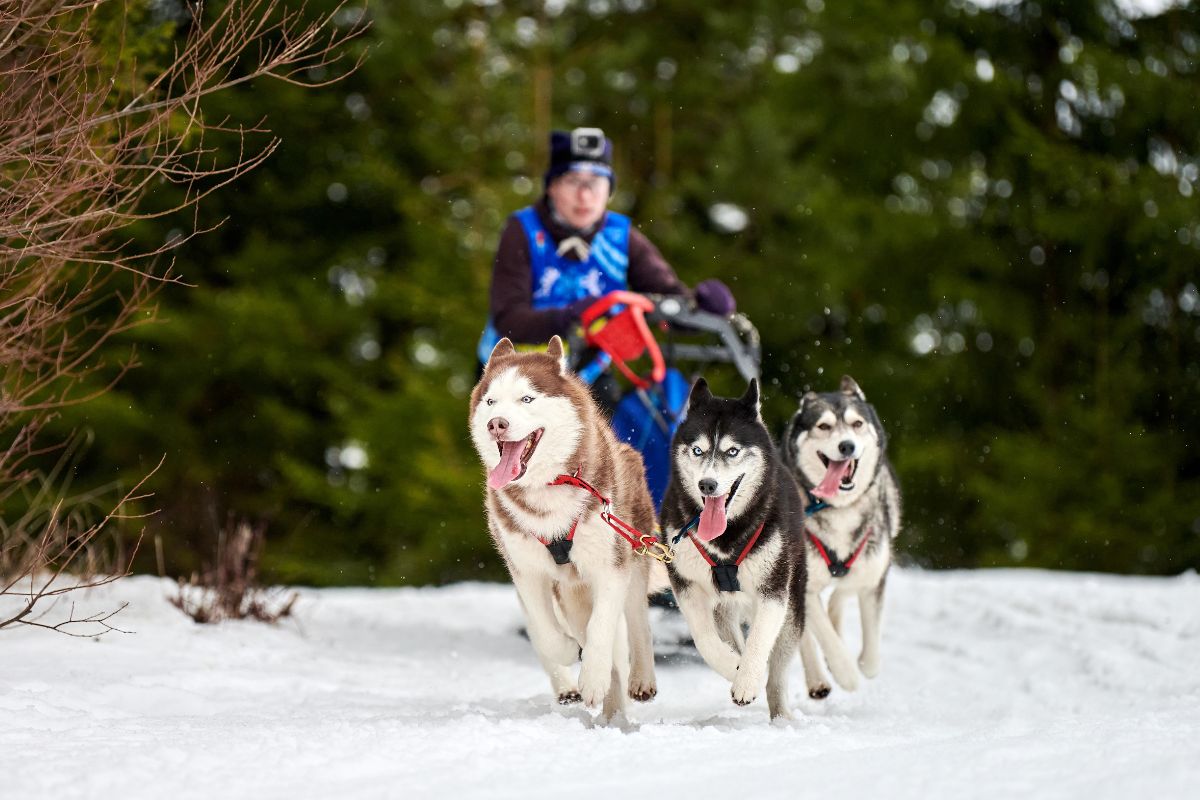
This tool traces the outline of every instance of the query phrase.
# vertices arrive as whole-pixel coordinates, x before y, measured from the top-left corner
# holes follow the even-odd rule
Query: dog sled
[[[717,364],[734,368],[745,381],[760,377],[761,349],[758,332],[748,318],[738,312],[728,318],[693,307],[684,297],[614,291],[600,298],[582,314],[582,334],[571,337],[571,368],[589,385],[621,375],[627,385],[614,407],[611,421],[619,439],[641,453],[656,510],[660,508],[670,473],[670,442],[684,410],[693,379]]]

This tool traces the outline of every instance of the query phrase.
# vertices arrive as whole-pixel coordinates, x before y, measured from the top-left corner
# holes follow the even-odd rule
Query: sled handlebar
[[[632,376],[624,362],[638,357],[645,351],[636,347],[639,343],[649,351],[655,369],[650,378],[656,381],[660,363],[678,360],[703,363],[730,363],[746,381],[760,376],[761,349],[757,329],[744,314],[738,313],[727,317],[699,309],[685,297],[673,295],[642,294],[626,291],[616,291],[599,298],[581,314],[585,343],[602,351],[602,360],[591,367],[596,374],[607,368],[609,359],[617,362],[618,368],[638,386],[650,385],[645,380]],[[632,347],[619,359],[614,357],[608,338],[628,339]],[[623,313],[629,315],[606,336],[602,331]],[[655,331],[666,335],[665,345],[660,345],[654,336]],[[607,316],[599,332],[591,330]],[[709,337],[706,341],[695,342],[696,335]],[[681,334],[686,339],[680,342],[673,334]]]
[[[581,316],[586,343],[605,352],[622,373],[637,387],[645,389],[664,380],[666,368],[661,350],[646,321],[646,314],[654,312],[656,304],[645,296],[627,291],[614,291],[602,297],[586,309]],[[639,357],[648,351],[653,366],[649,380],[633,373],[625,362]]]

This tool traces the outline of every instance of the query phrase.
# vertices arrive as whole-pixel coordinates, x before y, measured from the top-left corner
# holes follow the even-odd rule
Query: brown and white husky
[[[656,516],[639,454],[618,441],[582,381],[566,368],[561,341],[556,335],[543,353],[518,353],[507,338],[497,343],[470,398],[470,432],[486,471],[486,508],[490,534],[510,573],[526,616],[529,636],[560,704],[582,701],[591,708],[602,704],[605,719],[624,708],[626,694],[639,701],[651,700],[656,693],[647,593],[650,559],[641,556],[601,518],[602,504],[591,492],[570,484],[554,484],[561,475],[577,475],[611,501],[611,513],[643,533],[652,533]],[[582,663],[577,683],[572,668],[581,657]]]

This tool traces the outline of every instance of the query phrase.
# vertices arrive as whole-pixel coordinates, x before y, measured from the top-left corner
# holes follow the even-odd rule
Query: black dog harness
[[[733,592],[740,591],[740,584],[738,578],[738,567],[745,560],[764,529],[765,521],[759,525],[755,532],[734,562],[719,562],[713,559],[701,543],[691,531],[698,526],[699,516],[684,528],[675,538],[676,543],[685,534],[692,541],[701,556],[711,568],[714,582],[718,590],[722,592]]]
[[[571,528],[568,534],[565,538],[549,540],[548,541],[539,536],[534,536],[545,546],[557,565],[565,565],[570,563],[570,552],[573,545],[573,540],[579,520],[577,518],[572,524]]]

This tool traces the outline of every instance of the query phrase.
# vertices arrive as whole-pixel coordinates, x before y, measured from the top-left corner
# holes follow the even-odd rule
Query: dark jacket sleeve
[[[629,260],[628,283],[632,291],[645,293],[692,296],[690,290],[677,276],[655,245],[643,234],[635,228],[631,228],[629,240]]]
[[[543,344],[556,334],[563,335],[568,331],[569,313],[566,309],[535,310],[532,306],[532,270],[527,236],[519,221],[511,217],[502,233],[494,263],[490,299],[491,316],[497,331],[515,342]]]

